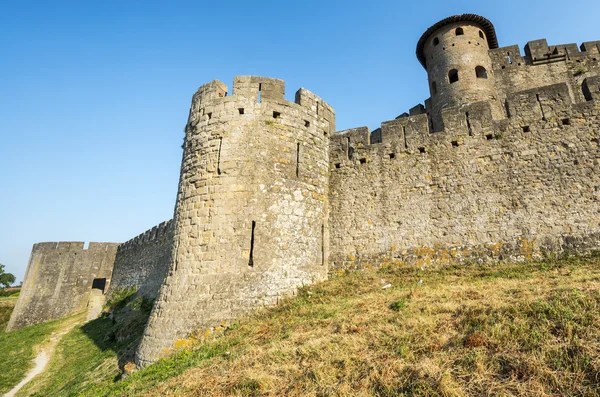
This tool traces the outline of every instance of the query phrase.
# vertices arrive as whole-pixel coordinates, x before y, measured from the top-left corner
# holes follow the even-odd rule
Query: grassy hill
[[[469,396],[473,395],[598,396],[600,388],[600,258],[571,259],[561,261],[491,266],[469,265],[439,269],[389,269],[339,274],[326,282],[301,289],[297,295],[272,308],[264,309],[212,335],[199,335],[178,343],[182,348],[170,357],[122,379],[119,372],[131,358],[147,313],[143,303],[129,297],[123,300],[114,320],[102,318],[72,330],[61,341],[46,373],[33,381],[21,394],[106,396],[221,395],[383,396],[412,395]]]

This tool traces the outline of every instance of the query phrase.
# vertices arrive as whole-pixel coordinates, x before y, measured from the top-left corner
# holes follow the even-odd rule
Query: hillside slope
[[[597,396],[600,388],[600,258],[580,259],[572,258],[563,261],[484,267],[475,265],[440,269],[384,269],[338,275],[329,281],[302,289],[297,296],[225,328],[217,335],[200,335],[177,343],[183,348],[173,356],[121,380],[116,380],[118,348],[110,347],[117,353],[106,355],[96,354],[81,366],[81,354],[90,349],[110,349],[84,345],[103,338],[84,338],[74,330],[63,339],[62,357],[58,357],[49,373],[70,375],[32,385],[39,395],[190,395],[260,395],[345,396],[368,395],[390,396],[403,395],[522,395],[533,396],[566,395]],[[103,343],[111,343],[108,334]]]

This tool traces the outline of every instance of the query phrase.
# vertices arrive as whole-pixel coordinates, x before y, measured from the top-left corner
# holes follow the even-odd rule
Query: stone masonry
[[[187,126],[178,195],[174,218],[175,226],[172,265],[149,320],[136,360],[140,366],[153,362],[178,339],[186,338],[192,330],[209,329],[234,319],[258,305],[275,303],[281,296],[293,293],[298,286],[325,279],[327,275],[329,138],[336,128],[332,109],[318,97],[303,88],[298,91],[294,103],[284,100],[284,82],[276,79],[244,76],[234,78],[233,95],[227,96],[227,86],[217,80],[202,86],[194,96]]]
[[[94,310],[88,307],[91,294],[95,292],[104,293],[108,287],[113,269],[118,244],[112,243],[90,243],[88,249],[84,248],[84,242],[57,242],[52,243],[39,243],[34,245],[26,272],[22,289],[14,310],[7,326],[7,332],[41,322],[58,319],[79,311]]]
[[[118,247],[109,293],[125,288],[136,288],[141,294],[156,301],[135,358],[139,366],[152,363],[193,332],[210,331],[262,305],[273,304],[302,285],[325,279],[330,271],[388,265],[430,267],[456,262],[521,261],[569,252],[584,253],[600,248],[600,178],[596,172],[600,159],[600,41],[550,46],[543,39],[527,43],[523,56],[518,46],[500,47],[492,23],[479,15],[467,14],[446,18],[430,27],[417,43],[417,58],[427,72],[431,97],[393,120],[385,121],[374,132],[363,126],[335,133],[334,109],[305,89],[298,90],[294,103],[284,100],[284,81],[252,76],[235,77],[231,96],[226,85],[216,80],[204,85],[193,96],[187,127],[174,218]],[[88,268],[78,267],[69,283],[54,286],[71,265],[52,253],[57,244],[35,246],[12,324],[26,325],[64,315],[86,299],[74,299],[72,305],[49,315],[41,302],[49,295],[60,306],[62,293],[90,278]]]

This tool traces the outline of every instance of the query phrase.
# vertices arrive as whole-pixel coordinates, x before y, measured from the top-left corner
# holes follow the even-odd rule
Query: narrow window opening
[[[259,83],[258,94],[258,103],[261,103],[261,95],[262,85],[263,84]]]
[[[469,117],[469,112],[466,112],[465,114],[466,122],[468,130],[468,135],[470,136],[474,135],[472,133],[472,128]]]
[[[317,101],[316,104],[316,112],[318,116],[319,114],[319,101]]]
[[[431,87],[431,91],[432,95],[433,95],[437,94],[437,90],[436,83],[434,82],[432,82]]]
[[[324,129],[323,134],[324,136],[328,136],[328,132],[325,130]]]
[[[325,231],[324,224],[322,224],[321,227],[321,265],[324,266],[325,264]]]
[[[212,113],[207,113],[208,119],[209,121],[212,117]]]
[[[336,163],[335,166],[336,169],[338,169],[342,166],[341,165],[340,163]]]
[[[101,290],[104,294],[104,290],[106,286],[106,278],[94,278],[92,284],[92,289],[96,289]]]
[[[347,156],[348,160],[352,160],[352,149],[350,143],[350,137],[347,137]]]
[[[249,261],[248,265],[253,268],[254,266],[253,256],[254,248],[255,236],[255,232],[256,222],[254,221],[252,221],[251,237],[250,252],[249,257]]]
[[[464,35],[464,31],[463,28],[460,27],[455,30],[456,36],[463,35]]]
[[[238,110],[240,115],[243,115],[244,113],[244,108],[239,108]]]
[[[571,124],[570,119],[566,118],[561,120],[563,126],[564,125],[569,125]]]
[[[489,77],[485,68],[481,66],[477,66],[475,69],[476,74],[477,78],[487,79]]]
[[[504,104],[505,106],[507,117],[510,118],[511,116],[511,114],[508,100],[505,100]]]
[[[545,121],[546,121],[544,110],[541,102],[539,94],[536,94],[536,98],[540,108],[542,115],[542,120]]]
[[[310,122],[306,120],[305,121],[305,127],[308,127],[306,128],[310,127]]]
[[[390,159],[394,159],[395,157],[395,153],[390,153],[389,156]]]
[[[439,45],[439,38],[437,37],[436,36],[433,40],[433,45],[435,46]]]
[[[419,147],[418,149],[419,153],[424,153],[426,152],[425,147]]]
[[[493,139],[493,135],[492,134],[488,134],[485,136],[487,140],[491,140]]]
[[[530,127],[528,126],[522,126],[523,133],[524,132],[530,132]]]
[[[484,35],[482,31],[479,31],[479,37],[483,39],[485,39]]]
[[[402,130],[404,139],[404,145],[405,149],[409,149],[408,148],[406,133],[406,127],[404,126],[402,126]]]
[[[273,118],[280,118],[281,114],[282,113],[278,112],[274,111],[273,114]]]
[[[509,64],[512,64],[512,59],[509,51],[507,54],[507,59]]]
[[[459,146],[459,142],[457,141],[453,141],[451,142],[452,146],[453,147],[457,147]]]
[[[296,158],[296,177],[300,176],[299,175],[299,169],[300,151],[300,143],[297,143]]]
[[[506,67],[507,66],[503,65],[502,64],[501,69],[506,69]]]
[[[220,162],[221,157],[222,141],[222,137],[219,138],[219,143],[217,159],[217,174],[220,175],[221,175]]]
[[[451,84],[457,82],[459,79],[458,75],[458,71],[455,69],[451,69],[448,74],[449,82]]]
[[[360,164],[365,164],[367,162],[366,158],[362,158],[358,161],[360,161]]]

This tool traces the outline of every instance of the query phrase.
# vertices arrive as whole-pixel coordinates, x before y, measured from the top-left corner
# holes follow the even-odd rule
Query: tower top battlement
[[[464,22],[477,24],[482,28],[487,38],[490,49],[498,48],[498,42],[495,29],[492,23],[487,19],[481,16],[474,14],[462,14],[448,17],[436,23],[425,31],[417,43],[416,54],[419,61],[423,66],[423,67],[427,69],[427,62],[424,53],[425,42],[438,30],[446,25]]]

